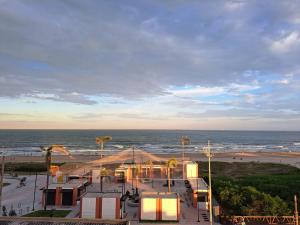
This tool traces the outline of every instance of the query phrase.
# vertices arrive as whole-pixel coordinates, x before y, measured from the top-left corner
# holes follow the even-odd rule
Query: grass
[[[8,162],[6,163],[5,164],[5,171],[8,172],[44,172],[46,171],[46,167],[45,163],[39,162],[28,162],[16,163]]]
[[[5,172],[25,174],[29,173],[33,173],[38,172],[38,173],[42,172],[46,172],[47,168],[46,169],[46,164],[43,162],[20,162],[16,163],[12,162],[6,162],[5,165]],[[64,163],[54,163],[51,165],[56,165],[60,166],[64,164]]]
[[[25,215],[22,217],[52,217],[50,216],[55,217],[60,217],[62,218],[67,216],[71,211],[72,210],[48,210],[46,211],[42,210],[38,210],[40,211],[35,211],[31,213]]]
[[[212,162],[212,179],[217,181],[220,180],[227,180],[232,182],[240,186],[251,186],[262,192],[269,194],[274,197],[278,196],[282,199],[287,202],[290,209],[293,209],[293,200],[294,194],[300,195],[300,169],[289,165],[269,163],[247,162],[235,162],[231,163],[223,162]],[[207,163],[200,162],[200,175],[206,177],[207,177]]]
[[[290,174],[299,173],[300,169],[289,165],[270,163],[247,162],[235,162],[231,163],[225,162],[212,162],[211,168],[213,176],[226,176],[235,178],[264,175],[262,176],[271,175],[275,175],[284,174],[282,175]],[[200,175],[207,176],[208,172],[208,162],[200,162]]]

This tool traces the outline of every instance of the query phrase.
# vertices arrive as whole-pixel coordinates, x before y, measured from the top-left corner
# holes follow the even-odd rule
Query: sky
[[[300,2],[289,0],[276,1],[246,0],[225,1],[159,0],[84,0],[0,0],[0,129],[189,129],[212,130],[300,130]]]

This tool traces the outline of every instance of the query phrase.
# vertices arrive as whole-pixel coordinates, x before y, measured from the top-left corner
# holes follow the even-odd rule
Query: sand
[[[229,152],[227,153],[215,153],[212,159],[213,161],[236,162],[248,162],[252,161],[257,162],[264,162],[275,163],[288,164],[300,168],[300,152]],[[114,155],[107,155],[101,161],[99,155],[73,155],[72,158],[67,156],[57,155],[52,157],[52,161],[58,163],[64,162],[81,163],[105,164],[120,163],[132,160],[132,150],[124,150],[124,151]],[[180,164],[182,157],[181,153],[157,154],[150,154],[146,152],[139,150],[135,150],[135,161],[145,161],[149,160],[155,161],[159,159],[162,161],[166,161],[171,158],[176,158]],[[6,162],[44,162],[44,157],[40,156],[6,156]],[[207,157],[202,153],[185,153],[185,160],[198,161],[207,161]]]

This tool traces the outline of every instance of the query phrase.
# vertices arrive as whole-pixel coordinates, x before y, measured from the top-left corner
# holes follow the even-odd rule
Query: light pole
[[[299,225],[299,221],[298,210],[297,196],[295,195],[294,195],[295,209],[295,225]]]
[[[181,140],[182,150],[182,179],[184,179],[184,165],[185,149],[185,145],[189,145],[190,144],[190,140],[189,137],[185,136],[182,136],[180,140]]]
[[[36,210],[35,209],[35,198],[36,194],[37,180],[37,173],[36,171],[35,179],[34,192],[33,200],[33,204],[32,211]]]
[[[135,174],[135,170],[134,172],[135,166],[135,156],[134,145],[132,148],[132,174],[131,172],[132,180],[132,191],[134,195],[134,179],[133,181]]]
[[[198,199],[199,195],[198,190],[199,190],[198,183],[198,176],[197,178],[197,214],[198,218],[197,222],[200,222],[199,207]]]
[[[0,209],[2,205],[2,196],[3,180],[4,176],[5,164],[5,157],[3,152],[2,151],[1,162],[1,171],[0,186]]]
[[[211,159],[213,155],[211,152],[211,145],[209,140],[208,139],[208,144],[206,148],[204,148],[204,151],[206,155],[208,158],[208,166],[209,172],[208,170],[209,178],[209,206],[210,220],[210,224],[212,225],[212,190],[211,185],[212,187],[211,182]]]

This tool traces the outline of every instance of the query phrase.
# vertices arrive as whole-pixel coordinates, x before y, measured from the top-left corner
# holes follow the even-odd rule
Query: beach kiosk
[[[208,202],[209,196],[208,186],[204,180],[203,178],[190,178],[188,180],[191,187],[191,198],[193,203],[193,207],[197,208],[197,204],[199,205],[199,209],[206,210],[208,210]]]
[[[53,183],[48,186],[48,190],[46,192],[46,188],[43,188],[43,193],[42,203],[43,207],[45,205],[46,195],[47,193],[47,205],[59,207],[66,206],[75,206],[77,203],[77,199],[85,192],[86,188],[86,184],[88,183],[87,179],[83,179],[81,180],[70,180],[69,182],[65,183]]]
[[[186,165],[186,169],[185,173],[186,175],[186,179],[193,178],[198,178],[198,163],[194,162],[187,162]]]
[[[142,221],[179,221],[180,217],[180,201],[177,193],[157,192],[142,192],[140,200],[139,213],[139,219]]]
[[[80,217],[82,218],[93,219],[97,218],[98,219],[107,219],[112,220],[121,218],[121,207],[120,205],[121,193],[117,192],[114,192],[110,193],[87,193],[81,197],[80,206]]]

